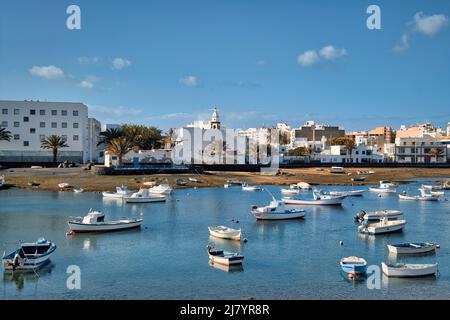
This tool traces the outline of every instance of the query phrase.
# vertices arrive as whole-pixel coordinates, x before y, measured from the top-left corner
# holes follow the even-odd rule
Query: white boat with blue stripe
[[[349,256],[351,257],[346,257],[341,259],[340,264],[343,271],[344,272],[350,275],[361,275],[366,273],[367,265],[367,263],[365,259],[354,256]]]
[[[50,257],[57,247],[54,243],[44,238],[40,238],[37,242],[31,243],[20,243],[18,248],[14,251],[8,254],[4,254],[2,260],[3,266],[5,271],[32,271],[38,269],[49,261]]]

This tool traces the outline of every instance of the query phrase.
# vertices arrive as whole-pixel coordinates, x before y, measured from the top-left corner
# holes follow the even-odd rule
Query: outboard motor
[[[23,266],[23,262],[24,262],[21,256],[20,257],[20,252],[18,249],[18,252],[17,250],[13,259],[13,261],[12,268],[14,272],[16,268],[20,266],[21,267]]]

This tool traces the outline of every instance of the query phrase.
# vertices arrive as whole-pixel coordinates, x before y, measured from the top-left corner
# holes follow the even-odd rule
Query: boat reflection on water
[[[365,274],[356,274],[352,275],[345,272],[341,270],[341,276],[348,282],[353,284],[354,286],[355,287],[362,284],[365,284],[366,278],[367,280],[367,275]]]
[[[209,265],[214,268],[225,272],[240,272],[244,270],[242,264],[236,265],[228,265],[228,266],[215,263],[208,261]]]
[[[25,282],[37,284],[40,279],[50,275],[55,266],[51,261],[49,261],[37,270],[32,271],[32,270],[26,272],[20,271],[21,272],[4,271],[3,276],[3,283],[13,282],[17,290],[21,290],[24,288]]]
[[[211,236],[209,236],[209,242],[213,243],[216,246],[232,252],[239,251],[243,250],[243,242],[241,241],[230,240],[226,239],[222,239]]]

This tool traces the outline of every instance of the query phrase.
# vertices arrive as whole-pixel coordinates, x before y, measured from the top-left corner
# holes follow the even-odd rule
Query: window
[[[25,122],[29,122],[29,117],[25,116],[23,118],[24,123]]]
[[[78,110],[73,110],[73,116],[78,116]]]
[[[20,140],[20,135],[18,134],[14,134],[14,140]]]
[[[57,116],[57,110],[52,110],[51,113],[52,116]]]
[[[65,141],[67,141],[68,138],[67,135],[62,135],[62,139]]]
[[[398,149],[398,153],[405,153],[405,148],[401,147],[399,148]]]
[[[80,126],[79,125],[78,123],[73,123],[73,128],[76,129]]]
[[[45,110],[41,109],[40,111],[40,115],[45,115],[46,114]]]
[[[355,151],[355,154],[358,155],[359,155],[359,151]]]
[[[23,141],[23,146],[28,147],[29,145],[29,141]]]
[[[40,141],[45,140],[46,136],[42,134],[39,136]]]
[[[20,109],[14,109],[14,115],[19,115],[20,113]]]
[[[104,157],[104,152],[102,151],[99,152],[99,157],[102,158]]]
[[[8,113],[8,109],[4,109],[6,108],[2,109],[2,113],[3,115],[7,115]]]
[[[365,155],[367,153],[364,151],[362,151],[362,155]]]
[[[52,122],[51,125],[52,128],[57,128],[57,123],[56,122]]]
[[[67,110],[62,110],[61,113],[62,116],[67,116]]]
[[[36,110],[35,109],[31,109],[30,111],[30,115],[35,115],[36,114]]]
[[[61,125],[62,128],[67,128],[67,122],[62,122]]]
[[[5,128],[8,127],[8,122],[6,121],[2,121],[1,123],[1,127]]]
[[[36,133],[36,129],[34,128],[30,128],[30,134],[35,134]]]
[[[16,121],[15,123],[14,121],[14,127],[20,127],[20,123]]]
[[[79,140],[79,136],[78,135],[74,135],[73,138],[74,141],[78,141]]]
[[[40,126],[41,128],[45,128],[45,122],[40,122]]]

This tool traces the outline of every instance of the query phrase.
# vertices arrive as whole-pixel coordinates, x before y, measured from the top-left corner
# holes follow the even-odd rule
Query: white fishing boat
[[[198,183],[200,181],[198,179],[189,177],[188,179],[191,183],[192,182]]]
[[[279,201],[272,197],[272,200],[268,206],[262,206],[260,207],[256,206],[252,206],[251,214],[258,220],[278,220],[299,219],[304,218],[306,214],[305,210],[301,209],[286,209],[284,201]]]
[[[134,228],[140,227],[143,222],[143,218],[122,218],[118,220],[110,221],[105,220],[105,216],[102,212],[98,211],[94,211],[91,209],[86,216],[82,217],[73,218],[68,221],[69,228],[72,233],[89,232],[104,232],[115,231]]]
[[[238,253],[229,252],[221,250],[218,250],[209,246],[207,246],[207,250],[210,262],[227,266],[232,265],[237,265],[242,264],[244,257],[244,256]]]
[[[332,166],[330,170],[329,171],[330,173],[334,173],[341,174],[345,173],[344,168],[342,167]]]
[[[229,188],[232,186],[230,184],[226,183],[224,184],[224,188]]]
[[[365,191],[366,190],[360,189],[362,190],[356,190],[338,191],[330,191],[329,194],[333,196],[342,196],[346,197],[355,196],[362,196]]]
[[[70,186],[69,183],[63,182],[64,183],[60,183],[59,182],[58,187],[62,189],[67,188],[71,187]]]
[[[242,190],[245,191],[260,191],[263,189],[260,186],[244,184],[242,184]]]
[[[102,192],[103,197],[106,198],[122,198],[131,194],[132,192],[125,186],[123,185],[119,187],[116,187],[116,192]]]
[[[443,186],[435,185],[422,185],[421,187],[422,189],[431,190],[442,190],[443,188]]]
[[[154,194],[158,194],[169,195],[172,191],[173,189],[167,184],[160,184],[160,185],[152,187],[153,188],[148,189],[149,192]]]
[[[84,192],[84,189],[82,188],[74,188],[73,191],[75,193],[80,193]]]
[[[436,246],[437,247],[435,243],[428,242],[422,243],[415,243],[405,242],[407,243],[393,244],[389,244],[387,245],[389,252],[396,254],[418,254],[431,252],[436,250]]]
[[[54,243],[43,238],[39,238],[37,242],[31,243],[20,243],[18,248],[14,251],[8,254],[4,254],[2,259],[3,265],[5,271],[22,271],[35,270],[47,263],[49,261],[50,257],[56,249],[56,245]]]
[[[342,270],[346,273],[350,275],[356,275],[365,274],[366,272],[367,267],[367,263],[365,259],[353,256],[349,257],[346,257],[341,259],[340,264]]]
[[[285,188],[283,189],[281,189],[281,193],[288,195],[297,195],[301,192],[300,191],[299,189],[289,188],[290,189]]]
[[[412,196],[405,193],[401,194],[398,195],[401,200],[430,201],[438,201],[440,197],[440,195],[438,195],[432,194],[432,191],[427,189],[419,188],[420,195]]]
[[[325,194],[319,190],[317,190],[317,189],[313,191],[313,199],[299,199],[283,198],[283,202],[284,201],[286,205],[342,205],[343,200],[347,197],[343,196],[336,196],[328,194]]]
[[[148,189],[140,189],[139,191],[134,193],[130,195],[124,196],[123,199],[126,203],[145,203],[158,202],[162,202],[166,201],[166,196],[159,194],[151,194]]]
[[[440,197],[445,195],[445,192],[443,191],[436,191],[430,190],[430,194],[434,196]]]
[[[311,190],[311,185],[309,183],[303,182],[298,182],[296,186],[301,189],[304,190]]]
[[[241,229],[235,229],[224,226],[210,226],[208,228],[210,235],[217,238],[235,240],[240,240],[241,238]]]
[[[405,264],[401,263],[389,264],[382,262],[382,270],[385,275],[389,277],[418,277],[434,275],[438,272],[438,263],[430,264]]]
[[[405,200],[414,201],[418,200],[418,196],[413,196],[405,194],[400,194],[398,195],[400,200]]]
[[[0,188],[3,187],[4,183],[5,185],[5,180],[4,176],[0,176]]]
[[[379,187],[371,187],[370,186],[369,191],[373,192],[384,193],[396,193],[396,191],[397,185],[387,180],[383,180],[379,182]]]
[[[406,224],[406,220],[400,219],[402,220],[389,220],[386,218],[381,218],[379,222],[371,223],[364,221],[363,224],[358,227],[358,232],[365,233],[373,235],[387,233],[397,232],[402,230]]]
[[[365,220],[370,222],[379,221],[383,218],[385,218],[388,220],[397,220],[404,217],[402,211],[396,210],[386,210],[370,211],[366,211],[362,210],[355,216],[355,220],[359,221],[361,222]]]

